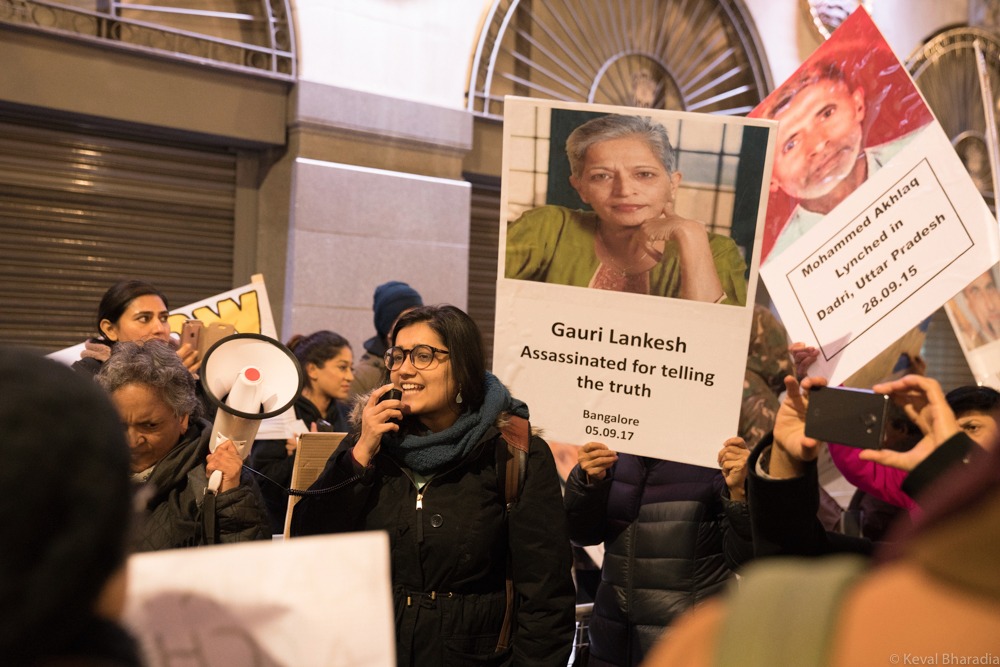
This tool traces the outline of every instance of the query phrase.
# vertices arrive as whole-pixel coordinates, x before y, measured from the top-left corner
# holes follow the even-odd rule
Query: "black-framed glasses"
[[[428,369],[435,359],[437,354],[450,354],[448,350],[439,349],[429,345],[418,345],[409,350],[396,346],[388,349],[384,356],[384,361],[387,369],[391,371],[400,366],[408,356],[411,363],[417,370]]]

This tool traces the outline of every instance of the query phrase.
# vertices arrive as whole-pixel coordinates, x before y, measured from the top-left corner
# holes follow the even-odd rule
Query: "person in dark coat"
[[[740,437],[727,441],[719,455],[724,471],[653,458],[615,453],[602,443],[592,442],[580,447],[579,461],[568,477],[564,499],[574,545],[605,544],[604,562],[589,624],[589,666],[638,665],[671,621],[687,609],[723,589],[737,567],[753,556],[748,509],[742,497],[748,450]]]
[[[570,548],[556,470],[549,447],[541,438],[529,435],[527,406],[513,398],[497,378],[485,371],[481,336],[472,318],[454,306],[432,306],[413,309],[400,317],[392,331],[393,345],[384,356],[392,384],[375,389],[361,405],[359,429],[344,441],[312,488],[332,490],[327,494],[306,496],[294,507],[292,536],[360,530],[385,530],[390,538],[398,665],[465,665],[469,664],[566,666],[572,646],[575,620]],[[526,475],[519,498],[508,511],[499,481],[498,460],[500,452],[506,453],[504,434],[527,452]],[[512,574],[513,604],[508,608],[506,576]],[[393,387],[402,391],[402,398],[379,401]],[[509,647],[504,630],[506,614],[511,613]]]
[[[297,358],[306,377],[306,383],[293,406],[295,418],[302,421],[311,431],[347,432],[349,428],[347,420],[347,400],[353,376],[353,354],[348,341],[337,333],[321,330],[307,336],[297,335],[288,340],[287,347]],[[288,502],[288,494],[298,437],[285,440],[258,440],[254,442],[250,457],[250,465],[265,476],[261,488],[271,520],[272,531],[276,534],[283,533]]]
[[[136,640],[117,622],[123,608],[127,579],[125,565],[127,538],[132,516],[132,496],[129,475],[129,453],[117,413],[105,394],[89,380],[60,364],[25,351],[0,346],[0,533],[5,537],[0,553],[0,661],[5,665],[108,667],[138,667],[142,664]]]
[[[101,369],[96,380],[110,395],[126,428],[131,452],[131,468],[133,481],[147,484],[150,490],[144,511],[132,536],[133,550],[144,551],[194,546],[208,543],[271,539],[270,525],[263,499],[252,475],[243,471],[241,458],[232,442],[226,440],[210,453],[209,440],[213,425],[199,417],[200,404],[195,392],[194,380],[175,352],[163,341],[151,340],[143,343],[121,342]],[[204,510],[208,478],[215,469],[222,472],[221,488],[215,499],[215,512],[209,517]]]
[[[924,513],[909,525],[895,525],[872,559],[844,554],[823,558],[768,558],[746,569],[739,586],[726,597],[702,606],[678,622],[675,631],[650,654],[649,665],[697,667],[703,665],[828,665],[832,667],[923,662],[986,664],[1000,652],[1000,580],[995,571],[1000,552],[1000,450],[980,450],[961,428],[936,380],[913,375],[872,387],[905,404],[924,436],[915,448],[885,457],[910,462],[938,476],[918,494]],[[769,473],[780,486],[804,474],[814,476],[816,452],[820,443],[804,436],[802,425],[808,398],[792,382],[775,426],[773,446],[768,442]],[[951,458],[965,448],[970,458]],[[815,378],[806,378],[802,384],[807,390]],[[751,509],[756,513],[755,496],[750,496]],[[786,497],[789,506],[800,498]],[[816,519],[802,512],[802,519]]]

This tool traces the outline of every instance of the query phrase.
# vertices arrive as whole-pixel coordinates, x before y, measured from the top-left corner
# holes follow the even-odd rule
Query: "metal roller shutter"
[[[146,279],[163,290],[174,307],[232,288],[236,155],[231,151],[137,136],[71,122],[34,121],[21,115],[0,115],[0,341],[50,351],[76,344],[94,333],[97,304],[107,287],[120,278]]]
[[[472,184],[468,296],[468,313],[479,326],[483,336],[487,366],[491,367],[495,322],[495,308],[500,208],[500,178],[466,174],[466,179]]]

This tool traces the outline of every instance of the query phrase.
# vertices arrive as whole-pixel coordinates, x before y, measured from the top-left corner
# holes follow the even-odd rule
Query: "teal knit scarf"
[[[453,425],[439,432],[422,435],[410,433],[400,439],[396,434],[383,436],[383,444],[390,455],[403,465],[421,475],[429,475],[439,471],[446,466],[462,459],[470,453],[489,429],[494,426],[502,413],[508,413],[528,419],[528,409],[524,403],[514,398],[498,378],[487,371],[485,381],[485,401],[479,410],[461,414]]]

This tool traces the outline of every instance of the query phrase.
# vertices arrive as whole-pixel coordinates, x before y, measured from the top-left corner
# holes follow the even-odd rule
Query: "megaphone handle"
[[[207,491],[213,495],[217,495],[221,486],[223,478],[223,474],[221,470],[216,470],[211,473],[208,483]]]

